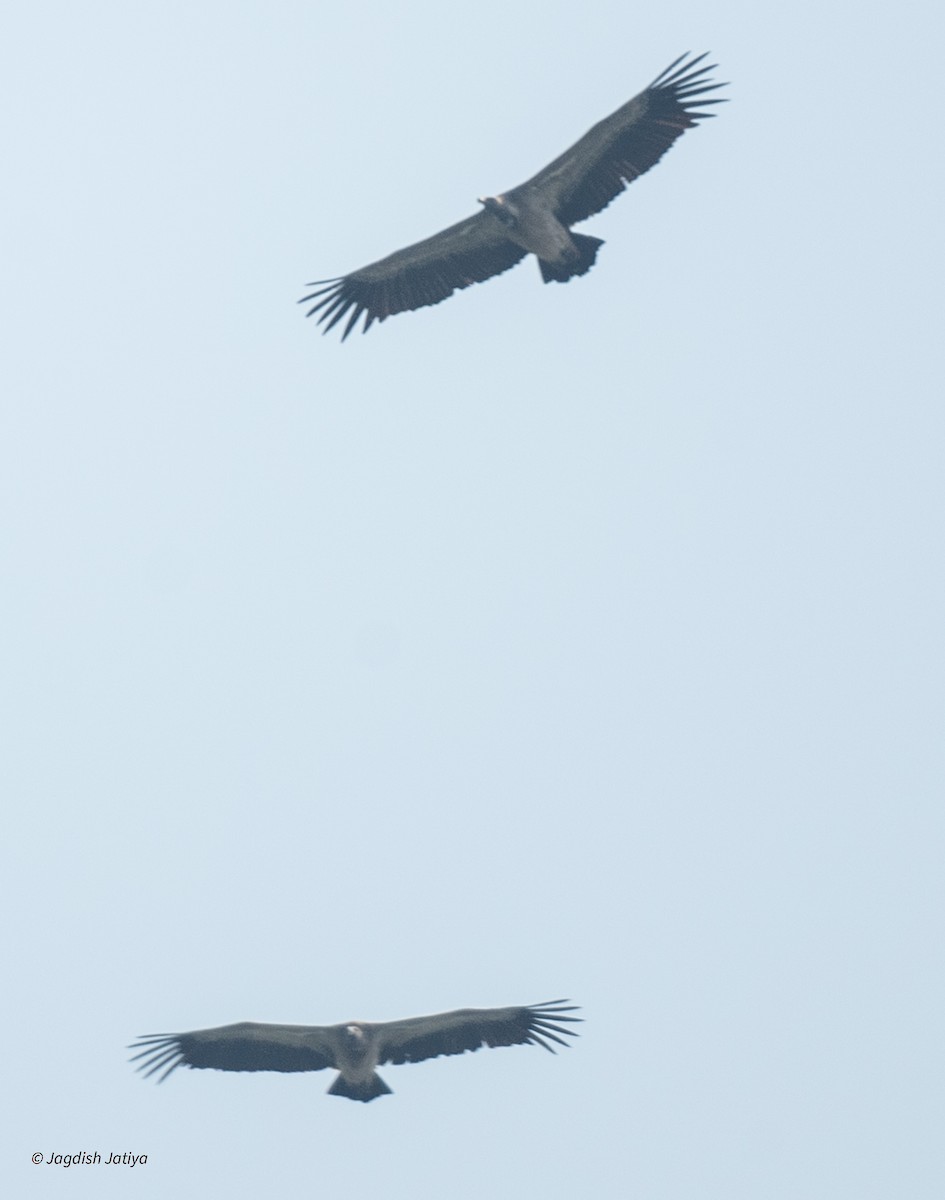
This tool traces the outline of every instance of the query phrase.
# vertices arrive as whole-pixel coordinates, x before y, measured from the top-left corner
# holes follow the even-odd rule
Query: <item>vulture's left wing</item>
[[[495,1047],[535,1043],[554,1053],[550,1040],[566,1047],[569,1043],[560,1035],[577,1036],[567,1025],[582,1020],[566,1015],[578,1008],[560,999],[532,1006],[489,1009],[468,1009],[375,1025],[379,1040],[379,1065],[416,1062],[443,1055],[454,1055],[477,1050],[482,1046]]]
[[[645,90],[589,130],[578,142],[521,187],[541,192],[559,220],[570,226],[603,209],[631,182],[651,168],[687,129],[716,114],[699,110],[725,100],[702,98],[708,93],[727,85],[710,83],[707,77],[714,65],[698,66],[707,54],[690,59],[685,54],[670,65]]]
[[[345,277],[314,282],[308,286],[327,285],[301,299],[300,303],[318,300],[306,315],[310,316],[321,309],[318,323],[326,322],[325,333],[353,309],[342,336],[342,342],[352,330],[361,314],[365,314],[363,333],[373,324],[401,312],[439,303],[455,291],[502,273],[517,264],[528,252],[506,238],[499,223],[481,211],[429,238],[400,250]]]

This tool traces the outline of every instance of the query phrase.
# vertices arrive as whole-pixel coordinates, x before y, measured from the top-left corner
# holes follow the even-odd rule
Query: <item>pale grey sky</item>
[[[9,16],[0,58],[6,168],[2,488],[4,764],[8,1134],[1,1169],[16,1196],[384,1195],[392,1199],[644,1197],[648,1200],[940,1200],[942,1187],[943,570],[942,181],[937,115],[943,16],[925,4],[678,5],[658,12],[618,3],[433,5],[52,3]],[[521,182],[685,51],[711,50],[732,101],[582,230],[607,240],[591,273],[565,287],[542,285],[535,262],[339,345],[294,306],[307,281],[347,272],[472,213],[477,197]],[[160,1088],[135,1076],[124,1048],[135,1036],[249,1019],[318,1024],[559,997],[584,1005],[582,1035],[571,1051],[501,1050],[384,1071],[395,1095],[364,1107],[324,1096],[331,1077],[179,1072]],[[31,1153],[146,1152],[138,1168],[31,1166]]]

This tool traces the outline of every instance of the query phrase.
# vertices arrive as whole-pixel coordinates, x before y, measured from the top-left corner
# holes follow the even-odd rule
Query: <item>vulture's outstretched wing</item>
[[[507,239],[495,221],[484,213],[478,213],[429,238],[407,247],[344,277],[314,282],[308,286],[327,285],[303,298],[299,304],[317,300],[306,316],[322,310],[317,322],[325,324],[326,333],[353,308],[342,336],[342,342],[353,329],[360,315],[365,314],[363,333],[376,321],[382,321],[394,314],[439,303],[454,292],[508,270],[524,258],[527,251]]]
[[[670,147],[688,129],[715,113],[699,111],[707,106],[722,103],[725,99],[702,99],[707,93],[727,85],[710,83],[707,78],[715,64],[698,67],[707,54],[692,58],[685,54],[671,64],[645,90],[589,130],[580,140],[526,183],[522,188],[540,191],[560,221],[570,226],[602,210],[631,182],[655,165]]]
[[[532,1006],[489,1009],[468,1009],[392,1022],[377,1026],[379,1037],[379,1065],[416,1062],[443,1055],[454,1055],[477,1050],[482,1046],[495,1047],[535,1043],[554,1053],[550,1040],[566,1047],[569,1043],[561,1035],[574,1037],[578,1034],[561,1023],[579,1023],[582,1019],[564,1015],[578,1008],[559,999]]]
[[[324,1030],[318,1027],[243,1022],[226,1026],[180,1034],[147,1035],[139,1038],[130,1048],[141,1051],[130,1060],[144,1059],[138,1069],[147,1077],[164,1068],[158,1082],[162,1081],[178,1067],[207,1068],[231,1071],[271,1071],[292,1072],[315,1071],[334,1066],[334,1056]]]

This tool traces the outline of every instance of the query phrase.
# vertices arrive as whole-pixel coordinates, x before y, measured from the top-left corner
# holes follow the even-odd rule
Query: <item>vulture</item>
[[[597,124],[564,153],[523,184],[503,194],[478,199],[482,210],[449,228],[342,277],[315,281],[307,286],[317,288],[298,303],[313,303],[306,316],[319,312],[326,333],[349,314],[342,336],[343,342],[364,313],[363,332],[389,316],[441,302],[456,291],[507,271],[530,253],[536,254],[543,282],[565,282],[590,270],[603,240],[571,231],[571,226],[602,210],[631,182],[651,168],[687,129],[716,114],[701,110],[724,101],[704,97],[726,84],[709,82],[714,65],[699,66],[708,55],[684,55],[675,60],[646,89]]]
[[[244,1022],[181,1034],[144,1035],[128,1048],[139,1051],[130,1061],[143,1060],[137,1069],[147,1077],[160,1071],[159,1083],[180,1066],[231,1071],[260,1071],[303,1072],[333,1068],[339,1072],[327,1093],[366,1103],[392,1091],[374,1069],[380,1065],[413,1062],[490,1047],[535,1043],[554,1053],[551,1041],[563,1046],[570,1045],[561,1035],[578,1036],[568,1026],[582,1019],[567,1015],[578,1008],[563,999],[530,1006],[462,1010],[383,1023],[350,1022],[331,1026],[305,1026]]]

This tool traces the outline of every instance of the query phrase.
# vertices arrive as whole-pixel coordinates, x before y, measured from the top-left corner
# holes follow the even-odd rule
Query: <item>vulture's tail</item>
[[[571,237],[575,253],[557,264],[539,259],[539,264],[544,282],[556,281],[565,283],[572,277],[585,274],[594,263],[598,249],[603,244],[603,240],[593,237],[572,232]]]
[[[348,1082],[340,1073],[336,1078],[328,1090],[328,1094],[346,1097],[350,1099],[367,1103],[380,1096],[387,1094],[391,1094],[391,1090],[378,1074],[374,1073],[366,1082]]]

